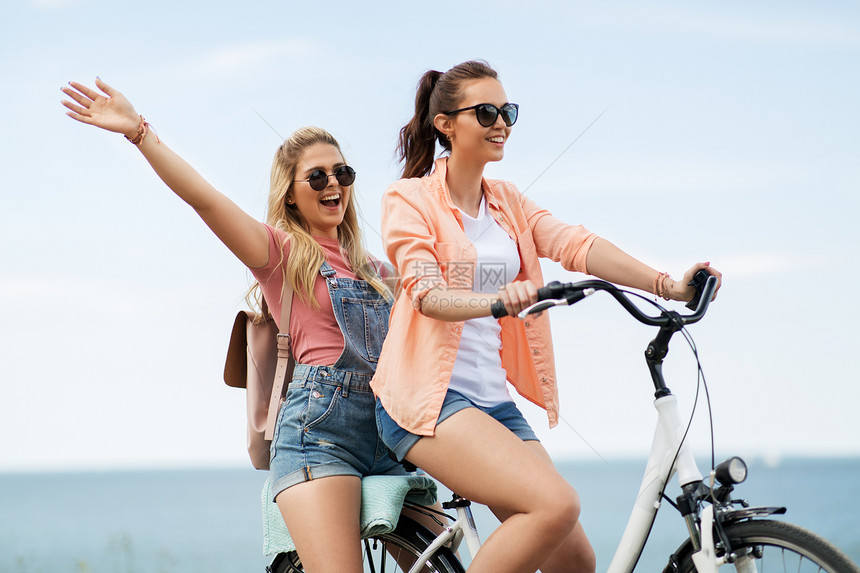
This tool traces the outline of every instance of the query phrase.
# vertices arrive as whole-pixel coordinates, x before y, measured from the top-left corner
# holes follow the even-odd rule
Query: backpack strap
[[[281,305],[282,305],[279,332],[277,336],[277,363],[269,406],[264,439],[269,440],[273,439],[274,429],[280,407],[285,395],[285,381],[291,377],[296,363],[291,352],[291,339],[289,333],[289,329],[293,291],[288,279],[284,276]]]

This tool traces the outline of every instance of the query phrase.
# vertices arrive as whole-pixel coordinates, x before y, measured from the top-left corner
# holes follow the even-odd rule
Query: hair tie
[[[434,89],[439,80],[444,73],[436,70],[430,70],[429,73],[430,76],[431,90]]]

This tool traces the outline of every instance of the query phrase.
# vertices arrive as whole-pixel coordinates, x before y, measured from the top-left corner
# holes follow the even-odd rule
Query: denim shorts
[[[286,489],[299,483],[328,476],[409,475],[403,466],[392,458],[388,449],[379,437],[374,414],[375,400],[369,384],[371,376],[324,366],[300,365],[296,367],[279,415],[272,442],[270,460],[270,474],[273,498]]]
[[[441,411],[437,420],[437,425],[458,411],[468,408],[476,408],[487,414],[506,427],[524,441],[539,441],[537,437],[514,402],[505,402],[494,406],[488,407],[477,405],[461,394],[452,390],[448,390],[444,399]],[[408,452],[422,436],[411,433],[399,426],[388,414],[377,398],[376,403],[376,421],[380,435],[383,441],[394,453],[398,460],[403,460]]]

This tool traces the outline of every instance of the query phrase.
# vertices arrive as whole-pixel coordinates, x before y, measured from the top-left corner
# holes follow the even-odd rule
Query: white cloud
[[[813,270],[818,271],[837,264],[838,258],[837,254],[825,255],[801,254],[790,252],[757,253],[731,254],[718,258],[720,271],[727,275],[738,278],[745,278],[766,276],[778,273],[796,273],[800,269],[807,271]]]
[[[698,10],[685,6],[650,3],[632,3],[607,15],[614,23],[639,30],[647,29],[654,33],[667,33],[700,38],[726,38],[764,43],[786,45],[841,47],[860,47],[860,31],[841,22],[828,21],[824,19],[815,20],[810,14],[787,14],[775,15],[735,14],[726,11]]]
[[[99,277],[81,277],[63,276],[48,277],[18,276],[11,278],[0,280],[0,290],[11,310],[29,308],[39,308],[44,311],[55,312],[72,309],[88,309],[101,315],[119,317],[128,320],[145,318],[149,313],[158,308],[158,301],[144,288],[139,289],[133,294],[128,292],[128,287],[118,288]]]
[[[282,40],[264,40],[251,43],[226,46],[206,55],[190,64],[194,69],[208,73],[227,74],[245,70],[252,67],[257,68],[271,65],[278,60],[303,59],[318,55],[318,48],[313,42],[300,39],[291,38]]]
[[[211,303],[224,304],[224,299],[236,299],[236,304],[240,304],[236,282],[226,280],[176,281],[170,284],[169,297],[151,282],[136,283],[132,280],[121,280],[99,276],[59,275],[51,277],[23,274],[0,279],[0,290],[3,294],[0,310],[16,313],[26,313],[28,309],[37,308],[54,316],[68,312],[102,316],[114,321],[126,321],[145,320],[170,312],[182,313],[187,311],[187,301],[194,301],[194,306],[204,307]]]
[[[762,160],[750,163],[741,161],[676,156],[671,154],[651,155],[642,153],[637,156],[618,153],[610,157],[571,161],[567,169],[575,176],[572,184],[579,195],[586,194],[603,196],[609,193],[616,195],[640,195],[646,193],[653,197],[669,194],[714,194],[724,199],[730,196],[745,195],[771,189],[784,189],[809,178],[805,166],[768,163]],[[557,168],[534,181],[532,193],[567,195],[569,191],[563,186],[555,185],[561,169]]]
[[[41,10],[56,10],[74,6],[79,6],[89,4],[92,0],[29,0],[30,6]]]
[[[277,79],[281,76],[297,74],[304,80],[312,80],[313,69],[319,74],[325,74],[330,67],[323,45],[314,39],[293,38],[266,39],[250,42],[216,44],[172,61],[160,63],[149,70],[161,83],[168,78],[176,78],[174,90],[185,84],[199,90],[201,81],[207,83],[216,82],[221,88],[230,82],[239,82],[238,78],[248,79],[250,89],[258,89],[263,78]],[[245,82],[232,84],[245,94]]]

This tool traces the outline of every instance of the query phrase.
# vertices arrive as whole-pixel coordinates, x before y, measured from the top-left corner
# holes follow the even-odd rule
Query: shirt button
[[[528,321],[526,321],[525,324],[526,327],[528,327],[532,324]]]
[[[533,354],[536,355],[540,354],[539,353],[539,351],[535,349],[534,351],[533,349]]]

